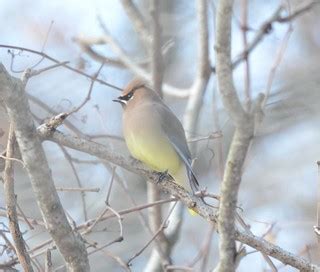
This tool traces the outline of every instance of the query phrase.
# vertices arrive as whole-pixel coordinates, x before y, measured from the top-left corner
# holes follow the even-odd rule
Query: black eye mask
[[[144,84],[137,86],[133,88],[130,92],[123,96],[120,96],[119,98],[120,100],[129,101],[133,96],[136,90],[137,90],[145,86]]]

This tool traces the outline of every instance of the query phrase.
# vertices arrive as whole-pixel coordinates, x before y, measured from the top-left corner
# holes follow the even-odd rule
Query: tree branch
[[[150,34],[148,28],[142,15],[139,11],[137,7],[135,5],[132,0],[121,0],[122,5],[128,16],[133,24],[134,27],[137,34],[141,37],[144,42],[144,43],[148,45],[150,40]]]
[[[25,242],[19,227],[18,219],[16,207],[16,196],[14,190],[14,175],[13,160],[6,160],[5,164],[4,177],[4,185],[5,199],[7,211],[7,215],[9,222],[9,229],[14,242],[14,247],[20,263],[23,269],[28,272],[32,272],[33,270],[31,263],[30,257],[26,251]],[[14,153],[14,146],[16,142],[13,126],[11,123],[9,130],[8,141],[6,155],[8,158],[12,158]]]
[[[246,244],[255,249],[275,258],[280,261],[284,264],[288,264],[293,267],[301,271],[320,272],[320,267],[310,263],[306,260],[283,249],[263,239],[252,234],[240,232],[241,231],[235,231],[235,238],[240,242]]]
[[[206,205],[197,197],[188,192],[180,186],[176,184],[168,177],[164,179],[161,183],[158,183],[159,177],[159,173],[151,171],[148,169],[141,163],[126,157],[121,156],[111,150],[107,147],[98,143],[64,134],[58,131],[49,131],[45,125],[41,125],[37,130],[40,137],[44,140],[49,140],[64,145],[68,147],[91,155],[110,162],[146,178],[148,181],[158,185],[161,190],[177,197],[185,206],[193,207],[199,215],[212,224],[215,224],[216,220],[216,213],[214,209]],[[235,239],[271,256],[286,264],[297,267],[297,263],[303,267],[303,271],[320,271],[320,267],[319,267],[308,262],[304,259],[284,250],[279,247],[272,244],[259,237],[243,232],[235,231]]]
[[[51,61],[61,66],[78,74],[90,79],[93,79],[94,77],[78,69],[72,67],[67,64],[65,63],[67,62],[61,62],[58,60],[42,52],[35,50],[23,47],[15,46],[14,45],[0,44],[0,48],[5,48],[12,49],[29,52],[36,55],[42,56],[42,57]],[[106,82],[101,79],[96,78],[95,81],[101,84],[112,88],[117,90],[122,91],[122,89],[116,86]]]
[[[151,28],[152,36],[150,46],[149,53],[151,61],[151,65],[152,85],[154,90],[162,97],[162,92],[163,70],[163,66],[161,50],[161,29],[159,20],[160,18],[159,0],[151,0],[150,3]]]
[[[218,265],[215,270],[219,272],[235,271],[236,266],[235,229],[235,223],[236,207],[239,187],[241,182],[242,169],[246,156],[254,131],[254,118],[244,110],[236,93],[232,76],[231,47],[231,24],[233,0],[220,0],[217,8],[216,21],[216,52],[217,74],[218,87],[220,91],[225,109],[231,118],[236,129],[232,141],[228,155],[223,180],[221,186],[221,194],[219,210],[218,224],[218,228],[220,235],[220,240],[219,247],[220,257]]]
[[[190,90],[190,94],[188,98],[188,102],[184,116],[184,126],[186,131],[191,134],[195,131],[199,117],[203,99],[210,73],[209,57],[208,38],[208,28],[206,2],[207,1],[199,0],[197,2],[197,16],[199,33],[198,40],[197,72],[194,82]],[[166,244],[166,252],[171,253],[173,247],[179,238],[183,217],[184,207],[179,203],[173,212],[170,218],[170,223],[168,227],[164,232],[169,243]],[[160,271],[161,267],[161,263],[158,255],[154,251],[144,271]],[[193,147],[196,145],[193,142]]]
[[[196,0],[197,8],[198,30],[199,34],[198,39],[198,46],[197,69],[197,73],[192,87],[191,87],[187,105],[184,117],[184,126],[186,131],[191,135],[195,132],[196,128],[197,122],[202,104],[203,98],[207,85],[210,75],[209,51],[208,42],[208,28],[207,5],[207,0]]]
[[[9,118],[14,126],[15,133],[22,157],[26,167],[36,199],[50,234],[53,238],[60,252],[66,261],[68,269],[72,271],[89,271],[89,266],[87,254],[84,244],[80,236],[73,232],[68,222],[55,189],[54,184],[44,151],[39,140],[32,118],[23,85],[21,81],[10,76],[7,72],[2,64],[0,64],[0,94],[3,98],[8,112]]]

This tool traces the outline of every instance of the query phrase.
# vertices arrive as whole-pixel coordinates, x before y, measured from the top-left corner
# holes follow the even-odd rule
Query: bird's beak
[[[119,98],[118,96],[118,98],[111,100],[114,102],[122,103],[120,102],[122,102]]]
[[[120,96],[118,97],[117,98],[112,100],[113,102],[117,102],[121,104],[122,106],[126,104],[126,102],[120,98],[122,97]]]

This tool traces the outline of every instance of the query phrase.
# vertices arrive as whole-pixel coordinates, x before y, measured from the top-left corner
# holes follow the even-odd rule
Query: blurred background
[[[239,210],[255,235],[265,235],[266,239],[319,265],[320,258],[317,240],[312,228],[316,224],[319,180],[318,167],[316,163],[320,158],[320,74],[320,8],[318,4],[292,22],[292,31],[280,63],[274,66],[288,34],[289,23],[274,23],[271,30],[250,54],[250,84],[253,99],[261,92],[266,92],[272,68],[276,67],[262,122],[258,127],[246,161],[238,202]],[[63,0],[50,1],[38,0],[0,0],[0,44],[18,46],[41,51],[61,61],[69,61],[71,66],[92,75],[97,72],[101,64],[82,50],[75,38],[93,38],[102,35],[101,21],[131,58],[138,62],[147,60],[147,54],[120,2],[116,0]],[[76,187],[99,188],[100,192],[58,192],[68,214],[78,225],[88,219],[97,217],[103,210],[111,174],[110,168],[88,155],[60,147],[52,142],[45,142],[44,146],[56,185],[60,187]],[[179,0],[162,0],[161,5],[161,22],[163,43],[170,41],[172,45],[164,57],[165,66],[164,81],[178,88],[191,87],[196,72],[197,44],[197,26],[195,1]],[[194,168],[201,184],[211,192],[218,194],[223,168],[233,131],[232,123],[223,108],[216,84],[216,77],[212,75],[205,94],[196,132],[191,138],[205,137],[221,130],[223,137],[198,141],[193,155],[197,158]],[[111,100],[120,95],[116,90],[95,82],[90,101],[78,112],[68,118],[74,129],[63,126],[61,130],[74,135],[98,136],[92,139],[108,146],[120,154],[129,154],[122,139],[121,119],[122,109]],[[56,113],[69,111],[80,104],[86,96],[91,83],[89,79],[66,69],[59,67],[31,79],[25,88],[30,98],[30,105],[37,124]],[[193,262],[200,250],[207,244],[210,250],[205,264],[203,259],[195,264],[194,271],[210,271],[218,261],[218,238],[216,233],[210,234],[210,227],[203,219],[185,214],[179,241],[173,249],[172,259],[175,264],[185,266]],[[141,225],[137,213],[124,216],[124,241],[110,246],[105,250],[126,261],[146,243],[150,237]],[[252,40],[260,27],[283,2],[248,0],[248,42]],[[20,77],[23,70],[38,63],[42,57],[29,52],[4,48],[0,47],[0,59],[13,76]],[[16,165],[16,192],[19,204],[26,215],[32,218],[41,219],[28,178],[22,168]],[[137,204],[147,203],[146,181],[117,167],[116,171],[123,180]],[[106,64],[98,77],[122,89],[134,75],[128,70]],[[103,244],[119,236],[117,220],[113,219],[98,224],[88,239]],[[243,1],[237,0],[234,8],[232,54],[235,57],[244,50],[240,24]],[[90,256],[91,271],[123,271],[118,263],[104,252],[98,252]],[[241,261],[237,271],[271,271],[261,255],[248,248],[246,252],[252,252]],[[32,231],[23,222],[21,226],[28,246],[31,250],[49,238],[43,226],[39,225]],[[113,208],[119,210],[134,206],[118,182],[113,187],[110,202]],[[208,1],[210,61],[214,67],[214,35],[215,23],[214,12],[217,1]],[[164,100],[182,121],[187,100],[165,95]],[[239,95],[244,98],[245,69],[242,63],[234,71],[234,79]],[[0,151],[5,150],[8,128],[8,122],[4,111],[0,111]],[[142,271],[149,259],[151,248],[147,248],[132,264],[131,271]],[[15,254],[1,245],[0,250],[0,263],[8,261]],[[98,52],[112,58],[117,57],[108,45],[94,46]],[[141,14],[149,14],[147,0],[136,0]],[[57,253],[53,251],[55,269],[64,264]],[[72,157],[78,178],[74,174],[71,164],[67,161],[65,151]],[[0,207],[2,212],[5,206],[2,186],[0,186]],[[39,69],[51,65],[50,61],[44,60],[34,69]],[[290,267],[285,267],[275,261],[280,271],[296,271]],[[304,1],[285,1],[293,9]],[[44,262],[44,252],[38,251],[39,268]],[[0,219],[3,231],[7,222],[2,213]]]

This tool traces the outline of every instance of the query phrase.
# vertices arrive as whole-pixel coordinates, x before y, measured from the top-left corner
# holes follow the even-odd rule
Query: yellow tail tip
[[[196,216],[197,214],[195,211],[189,208],[188,211],[191,216]]]

